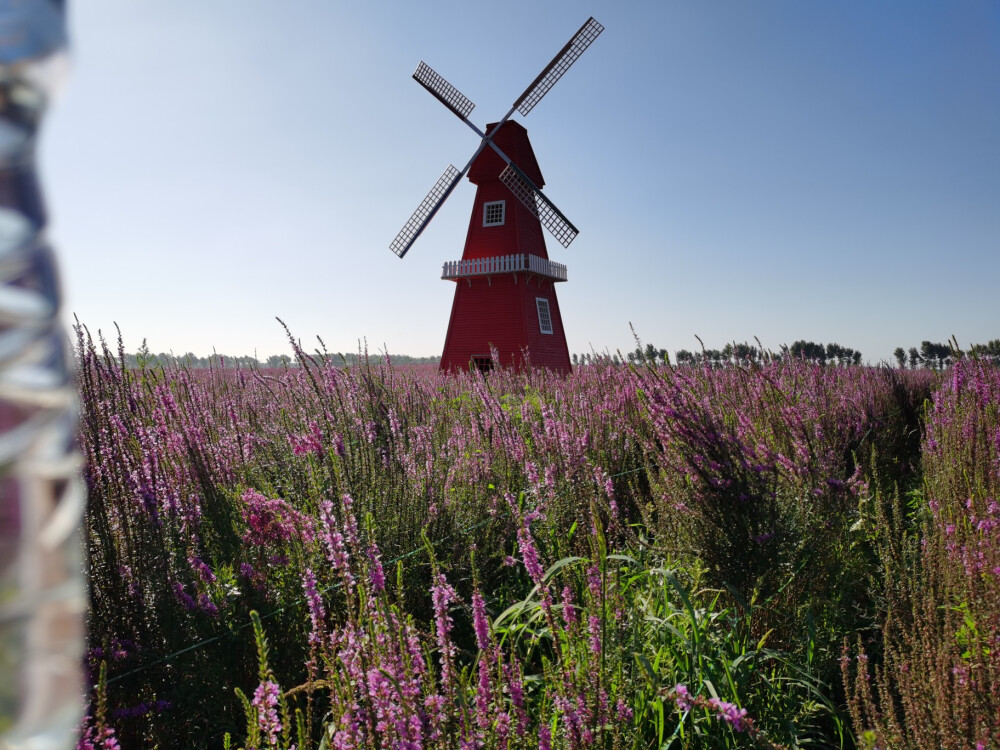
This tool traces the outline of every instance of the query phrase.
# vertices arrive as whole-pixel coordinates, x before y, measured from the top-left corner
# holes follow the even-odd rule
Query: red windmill
[[[389,247],[402,258],[465,174],[478,187],[462,260],[444,263],[442,278],[457,281],[451,317],[441,362],[442,370],[463,369],[471,364],[485,370],[492,366],[491,348],[498,352],[500,365],[519,367],[529,363],[562,372],[570,371],[570,360],[554,285],[567,279],[566,266],[549,261],[541,228],[545,227],[566,248],[579,232],[540,190],[544,182],[524,127],[510,120],[515,110],[526,116],[604,29],[591,17],[515,102],[505,116],[482,131],[467,119],[475,105],[422,61],[412,76],[482,138],[478,148],[461,172],[450,164]]]

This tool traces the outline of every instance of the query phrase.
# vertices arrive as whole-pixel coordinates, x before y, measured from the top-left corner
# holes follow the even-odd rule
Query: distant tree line
[[[704,349],[699,352],[680,350],[675,353],[676,363],[683,365],[707,365],[717,367],[733,364],[746,364],[763,360],[778,360],[788,357],[809,361],[820,365],[841,366],[856,366],[861,364],[862,353],[852,348],[835,343],[824,344],[810,341],[800,340],[789,346],[783,346],[779,352],[766,352],[759,346],[753,346],[746,342],[728,344],[720,350],[712,349]]]
[[[721,349],[703,349],[694,352],[684,349],[675,352],[673,363],[680,365],[695,365],[717,367],[746,364],[766,360],[779,360],[783,357],[792,356],[823,364],[847,366],[860,364],[862,354],[856,350],[834,343],[826,345],[803,341],[797,341],[790,347],[785,346],[777,353],[766,351],[760,346],[747,343],[728,343]],[[602,364],[618,365],[622,363],[664,365],[672,363],[667,349],[658,347],[650,342],[623,355],[596,352],[572,354],[571,359],[574,367]]]
[[[622,361],[621,357],[617,354],[612,354],[596,352],[582,353],[581,354],[573,353],[571,357],[572,363],[574,367],[578,367],[599,364],[605,364],[620,365]]]
[[[574,367],[602,364],[621,365],[626,361],[630,363],[641,363],[646,362],[654,364],[669,364],[668,350],[658,348],[651,344],[647,344],[644,348],[639,346],[633,351],[626,354],[624,358],[619,353],[595,352],[576,354],[572,354],[572,363]]]
[[[699,351],[691,351],[684,349],[675,352],[675,360],[678,365],[693,365],[719,367],[735,364],[746,364],[760,361],[767,356],[759,347],[755,347],[743,341],[743,343],[728,343],[721,349],[703,348]]]
[[[789,349],[790,356],[811,361],[821,364],[835,364],[841,366],[857,366],[861,364],[862,356],[861,352],[835,343],[830,343],[825,345],[804,341],[796,341]]]
[[[674,364],[719,367],[793,357],[822,365],[844,366],[861,365],[862,352],[834,343],[824,344],[801,340],[789,346],[782,346],[779,352],[771,352],[745,342],[727,344],[721,349],[703,348],[694,352],[684,349],[674,352]],[[138,352],[124,354],[126,368],[132,368],[182,365],[192,369],[204,369],[212,367],[277,369],[299,367],[295,357],[287,355],[272,355],[263,360],[250,355],[234,356],[215,353],[202,357],[190,352],[179,355],[171,353],[152,353],[144,340]],[[958,358],[971,356],[1000,365],[1000,338],[982,344],[974,344],[965,352],[954,343],[937,343],[925,340],[919,347],[897,347],[892,354],[898,367],[913,369],[945,369]],[[606,352],[572,353],[571,358],[574,367],[602,364],[620,365],[624,363],[661,365],[670,363],[669,352],[648,342],[623,356]],[[336,366],[352,366],[366,360],[375,365],[387,361],[384,354],[337,353],[328,356]],[[394,364],[439,364],[440,356],[413,356],[391,354],[388,358]]]
[[[862,362],[862,352],[833,342],[826,344],[803,340],[799,340],[775,353],[745,342],[727,344],[721,349],[703,348],[699,351],[679,350],[674,353],[674,365],[721,367],[747,364],[767,360],[774,361],[792,357],[825,366],[859,366]],[[937,343],[924,340],[919,347],[897,347],[893,354],[899,368],[922,369],[945,369],[957,359],[971,356],[1000,366],[1000,338],[981,344],[974,344],[964,351],[958,347],[957,342]],[[601,363],[620,364],[626,361],[633,364],[671,364],[667,350],[648,343],[644,346],[638,346],[624,357],[599,353],[572,354],[572,364],[576,367]]]
[[[627,354],[627,360],[632,363],[637,363],[646,362],[654,364],[669,364],[668,353],[666,349],[659,348],[648,342],[643,350],[642,346],[637,346],[635,350]]]
[[[794,357],[823,365],[840,366],[856,366],[861,364],[862,356],[860,351],[836,343],[824,344],[801,340],[784,347],[777,353],[764,350],[761,346],[748,343],[729,343],[720,349],[703,348],[694,352],[684,349],[675,352],[673,361],[676,365],[721,367],[759,362],[780,360],[785,357]],[[672,363],[667,349],[658,347],[650,342],[626,354],[624,358],[617,354],[599,353],[595,352],[572,355],[572,365],[576,367],[605,363],[617,365],[622,363],[664,365]]]
[[[145,339],[136,353],[125,353],[124,358],[125,366],[130,369],[178,366],[184,366],[191,369],[202,369],[223,367],[244,369],[257,368],[265,369],[294,368],[300,364],[294,356],[274,354],[262,360],[250,355],[236,356],[215,353],[202,357],[190,352],[179,355],[171,353],[153,353],[148,347]],[[345,354],[337,353],[328,356],[335,366],[352,366],[366,360],[373,364],[382,364],[386,359],[384,354],[371,355],[352,353]],[[437,356],[388,355],[393,364],[438,364],[441,358]]]
[[[967,352],[962,350],[955,341],[944,343],[937,343],[926,340],[921,342],[920,348],[912,347],[906,350],[902,347],[898,347],[894,350],[893,355],[899,368],[920,369],[945,369],[957,359],[970,356],[996,364],[1000,365],[1000,339],[995,339],[983,344],[973,344]]]

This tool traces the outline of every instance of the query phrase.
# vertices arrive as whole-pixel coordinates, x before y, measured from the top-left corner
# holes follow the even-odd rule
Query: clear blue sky
[[[582,231],[568,250],[549,240],[550,257],[569,266],[570,281],[557,287],[571,351],[633,349],[630,322],[643,340],[668,349],[714,347],[758,337],[768,349],[802,339],[851,345],[872,362],[890,358],[893,348],[956,335],[963,345],[1000,337],[1000,4],[993,2],[628,2],[345,2],[338,0],[79,0],[71,3],[73,71],[43,133],[41,160],[70,314],[111,336],[117,320],[132,351],[146,338],[153,351],[243,354],[289,353],[277,315],[310,350],[319,334],[332,351],[355,351],[359,339],[401,355],[441,354],[452,298],[452,283],[439,280],[442,261],[461,258],[474,189],[465,181],[403,261],[387,249],[397,231],[449,162],[462,167],[478,143],[474,135],[409,77],[422,58],[478,105],[470,118],[481,126],[499,116],[590,14],[607,29],[531,114],[523,119],[547,181],[546,192]]]

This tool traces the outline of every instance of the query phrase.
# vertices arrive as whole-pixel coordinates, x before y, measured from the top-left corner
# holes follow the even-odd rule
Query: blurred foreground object
[[[0,750],[72,748],[81,712],[81,666],[85,606],[79,528],[85,498],[74,441],[77,414],[67,342],[59,320],[60,297],[54,258],[44,235],[46,220],[35,170],[35,146],[38,129],[67,57],[63,0],[0,0]]]

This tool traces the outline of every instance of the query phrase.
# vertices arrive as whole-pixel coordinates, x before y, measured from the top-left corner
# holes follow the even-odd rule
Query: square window
[[[539,320],[540,332],[544,334],[553,334],[552,324],[549,306],[549,301],[545,298],[536,298],[536,304]]]
[[[499,226],[504,224],[505,220],[505,201],[496,201],[494,202],[488,202],[484,203],[483,218],[483,226]]]

